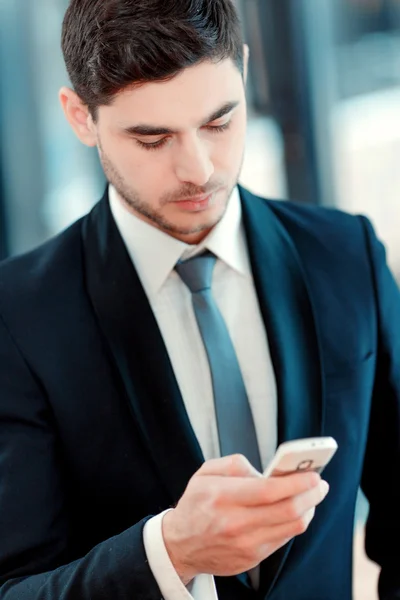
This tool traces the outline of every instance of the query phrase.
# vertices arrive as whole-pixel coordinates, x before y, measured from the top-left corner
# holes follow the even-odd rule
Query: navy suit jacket
[[[145,520],[176,503],[204,459],[189,421],[165,346],[146,297],[111,216],[107,194],[92,212],[38,250],[0,264],[0,600],[159,600],[161,594],[147,563],[142,537]],[[220,600],[351,600],[352,543],[355,502],[360,482],[371,504],[366,542],[369,556],[382,566],[380,600],[400,600],[400,294],[385,262],[385,253],[366,219],[314,207],[262,200],[241,188],[244,221],[255,284],[270,345],[278,387],[279,441],[311,436],[330,435],[336,439],[340,448],[324,474],[332,489],[306,532],[261,564],[261,587],[257,594],[238,577],[216,578]]]

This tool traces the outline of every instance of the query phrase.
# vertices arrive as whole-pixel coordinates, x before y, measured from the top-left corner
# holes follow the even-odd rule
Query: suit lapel
[[[204,460],[198,443],[188,418],[164,342],[145,293],[112,217],[107,192],[101,203],[96,206],[84,222],[83,241],[87,290],[107,345],[111,353],[112,361],[130,405],[131,412],[139,427],[143,442],[173,503],[178,501],[185,489],[188,481]]]
[[[254,278],[261,310],[268,335],[278,392],[278,436],[279,442],[306,437],[320,436],[323,430],[323,400],[322,375],[315,319],[305,277],[300,259],[289,235],[268,203],[241,189],[243,216]],[[291,548],[291,542],[263,563],[261,570],[260,597],[264,598],[272,588],[277,579]]]

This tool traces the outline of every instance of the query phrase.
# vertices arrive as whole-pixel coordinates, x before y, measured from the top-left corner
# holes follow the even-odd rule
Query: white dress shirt
[[[217,423],[214,404],[211,374],[206,352],[193,310],[191,293],[174,269],[179,260],[189,258],[207,249],[217,256],[217,260],[213,275],[212,290],[216,302],[225,320],[237,355],[254,420],[262,464],[264,469],[275,452],[277,441],[277,390],[265,327],[262,319],[250,265],[238,189],[234,190],[223,218],[202,243],[197,246],[191,246],[172,237],[129,213],[111,185],[109,192],[111,212],[146,293],[167,349],[182,396],[189,419],[203,453],[205,460],[220,457]],[[149,563],[165,600],[213,600],[217,598],[213,577],[201,574],[187,588],[183,585],[170,560],[162,536],[162,521],[164,513],[147,522],[144,532],[144,543]],[[258,587],[258,568],[250,573],[254,586]]]

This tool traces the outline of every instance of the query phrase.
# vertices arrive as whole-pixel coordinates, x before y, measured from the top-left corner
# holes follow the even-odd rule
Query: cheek
[[[214,165],[221,167],[228,172],[236,172],[241,163],[243,155],[245,140],[245,127],[242,129],[236,128],[224,137],[216,147]]]
[[[125,169],[136,172],[141,172],[147,168],[146,154],[137,147],[134,142],[122,143],[117,150],[119,157],[121,163]]]
[[[114,147],[115,164],[119,165],[119,169],[127,179],[139,181],[143,180],[147,180],[149,187],[156,183],[154,175],[157,171],[157,179],[159,179],[160,173],[164,175],[166,168],[166,162],[161,153],[145,151],[140,148],[133,141],[126,143],[125,141],[118,144]]]

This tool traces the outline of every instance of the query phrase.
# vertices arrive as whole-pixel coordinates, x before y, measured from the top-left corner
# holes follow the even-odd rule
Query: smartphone
[[[314,438],[307,438],[285,442],[279,446],[274,457],[264,472],[264,477],[275,476],[282,476],[298,472],[302,472],[313,471],[321,473],[333,457],[338,447],[336,441],[331,437],[316,437]]]

